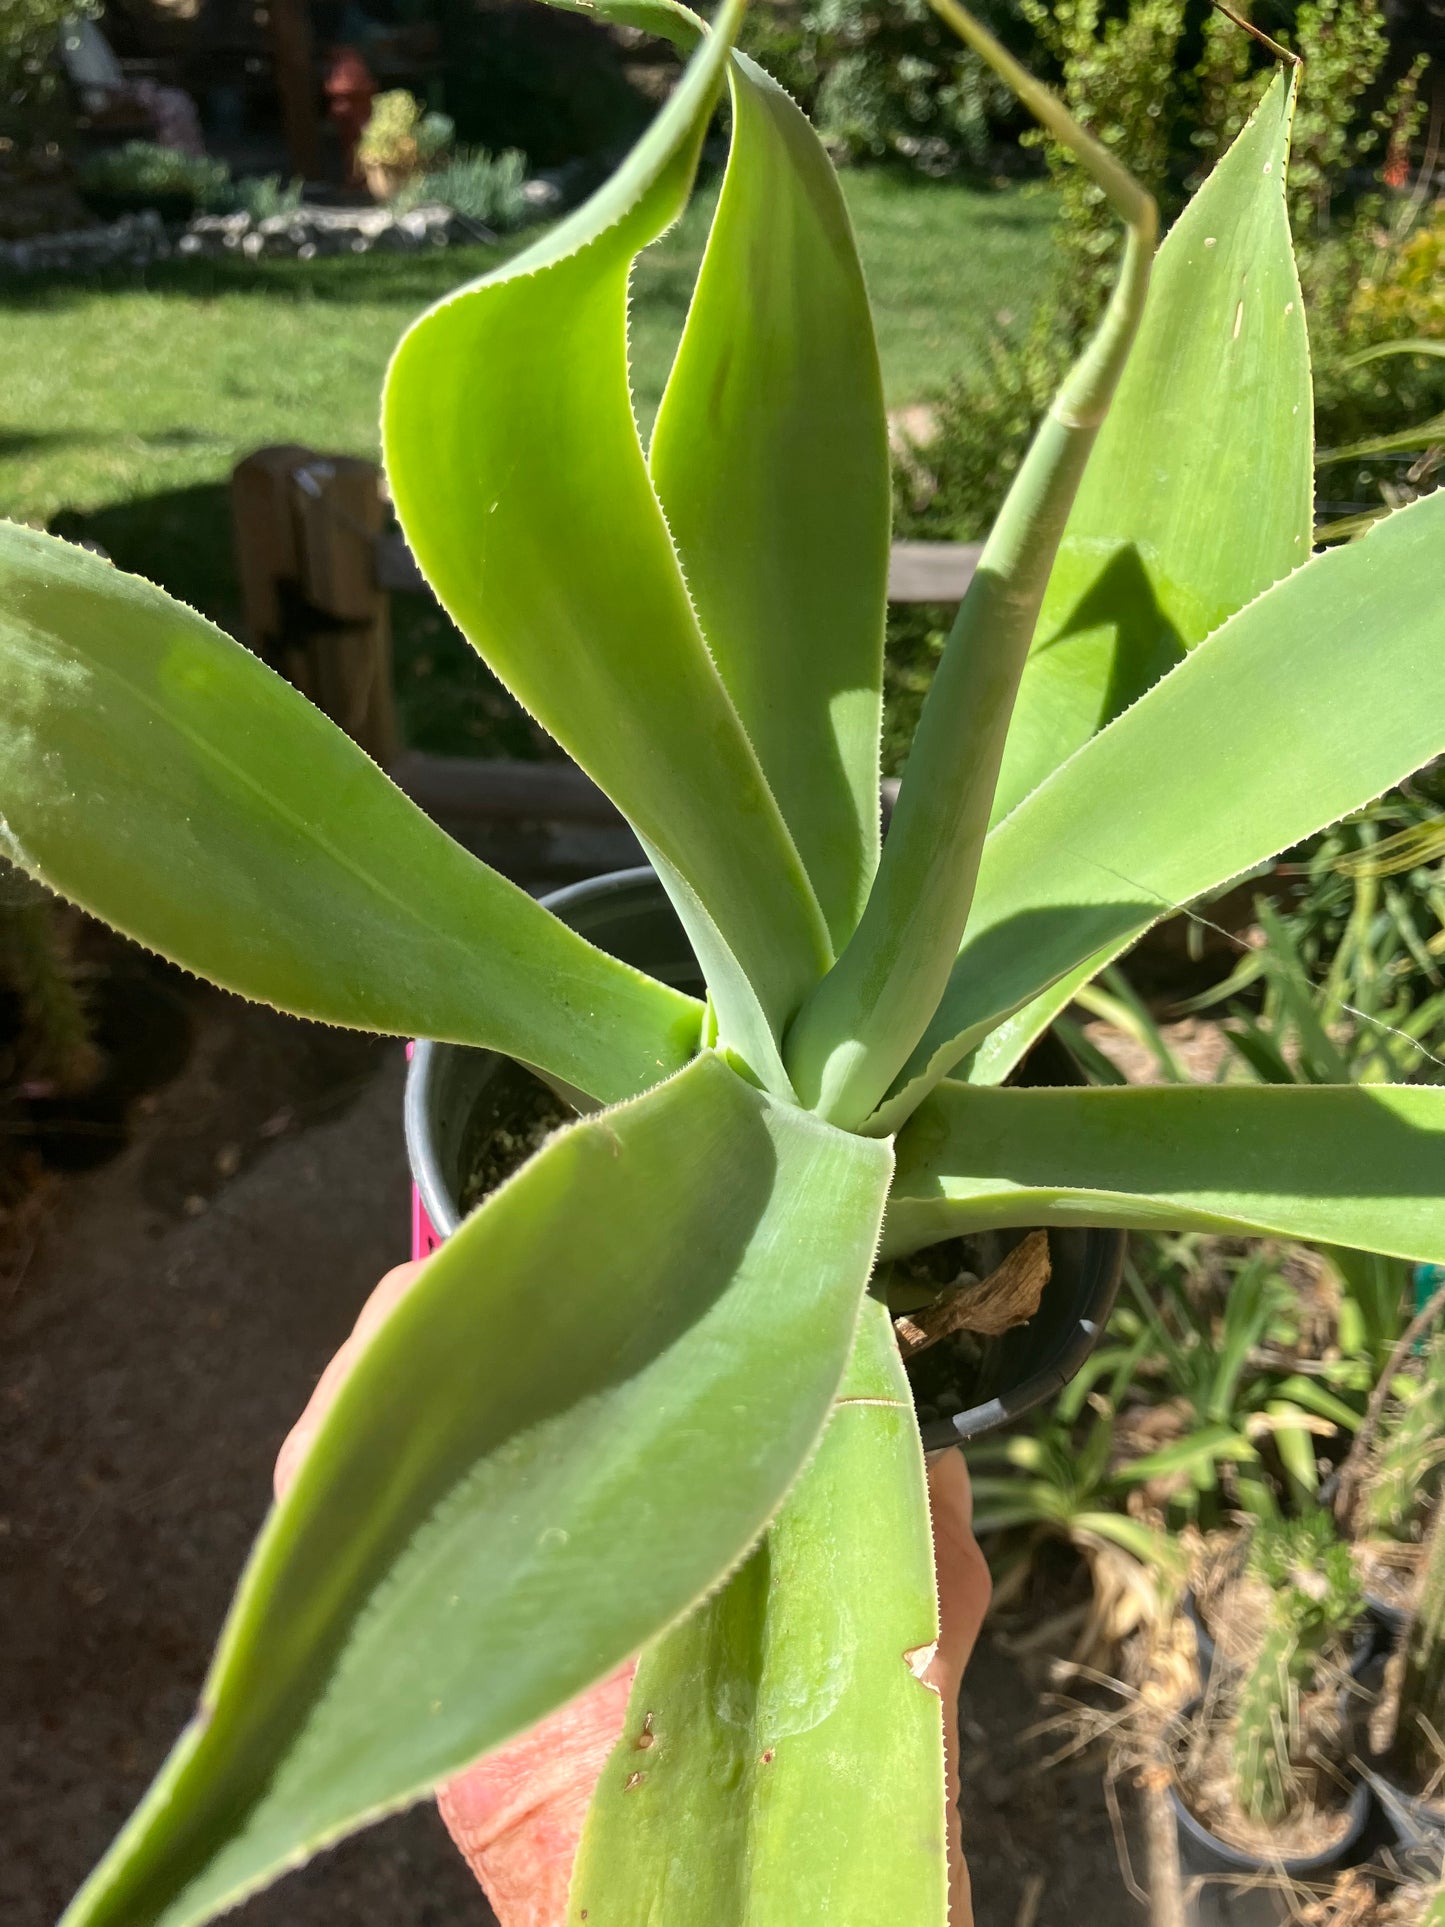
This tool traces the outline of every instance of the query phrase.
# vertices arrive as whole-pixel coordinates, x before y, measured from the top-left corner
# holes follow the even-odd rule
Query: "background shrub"
[[[898,157],[931,172],[946,172],[964,162],[977,166],[1002,158],[993,151],[1001,127],[1019,125],[1013,97],[921,0],[798,0],[798,4],[755,6],[744,29],[744,42],[807,110],[837,158],[850,160]],[[1009,0],[976,0],[971,10],[1002,38],[1018,46],[1028,43],[1017,9]]]
[[[529,212],[523,191],[528,171],[527,156],[512,148],[494,156],[483,149],[457,151],[440,167],[415,177],[403,187],[393,203],[400,211],[426,203],[441,203],[463,217],[492,230],[504,231],[521,225]]]
[[[1445,360],[1418,355],[1353,364],[1358,352],[1392,337],[1445,334],[1445,214],[1401,190],[1421,116],[1419,59],[1388,80],[1389,43],[1379,0],[1305,0],[1255,9],[1272,33],[1303,54],[1305,68],[1287,189],[1313,352],[1318,437],[1321,447],[1352,446],[1430,416],[1445,405]],[[1020,0],[1075,115],[1147,183],[1168,223],[1241,127],[1262,92],[1273,56],[1226,18],[1212,13],[1200,23],[1192,0],[1136,0],[1107,12],[1101,0]],[[900,526],[910,536],[970,540],[984,536],[1055,385],[1102,306],[1120,242],[1097,188],[1047,139],[1027,132],[1022,139],[1040,147],[1060,201],[1057,273],[1042,310],[1022,336],[997,336],[983,371],[956,382],[934,399],[931,437],[903,450],[895,481]],[[1428,449],[1387,451],[1321,470],[1320,511],[1331,520],[1407,500],[1433,479],[1436,456]]]

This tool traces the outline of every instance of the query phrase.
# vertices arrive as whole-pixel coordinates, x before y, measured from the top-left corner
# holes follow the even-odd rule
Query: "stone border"
[[[166,259],[291,257],[301,259],[378,251],[414,253],[432,248],[498,240],[494,231],[442,205],[424,205],[399,214],[386,207],[336,208],[305,204],[293,211],[256,220],[248,213],[196,215],[183,230],[168,229],[157,212],[149,210],[94,227],[0,244],[0,279],[45,273],[90,273],[109,267],[141,268]],[[523,191],[533,220],[556,213],[564,197],[552,180],[539,176],[527,182]]]

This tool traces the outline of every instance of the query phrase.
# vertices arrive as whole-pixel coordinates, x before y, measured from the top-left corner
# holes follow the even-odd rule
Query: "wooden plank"
[[[376,464],[353,458],[316,456],[299,466],[292,475],[292,505],[298,531],[300,591],[306,607],[323,618],[307,634],[310,694],[332,719],[381,765],[388,766],[397,754],[398,740],[392,679],[392,653],[389,598],[375,580],[374,552],[386,515]]]
[[[412,554],[399,531],[388,531],[379,537],[374,548],[374,567],[377,586],[390,592],[428,594],[429,588]]]
[[[312,607],[345,622],[364,622],[373,619],[385,597],[377,582],[373,552],[387,516],[375,463],[342,456],[313,456],[294,470],[292,499],[299,533],[299,580],[303,596]]]
[[[270,0],[270,22],[274,79],[280,105],[290,173],[308,182],[319,179],[321,170],[320,117],[312,29],[307,0]]]
[[[312,454],[300,445],[286,444],[261,447],[243,459],[233,470],[230,487],[234,552],[241,591],[246,640],[257,653],[268,659],[282,629],[281,583],[295,581],[300,571],[296,528],[290,500],[290,477]]]
[[[892,547],[888,580],[888,599],[896,604],[959,601],[973,578],[982,544],[941,544],[903,541]],[[392,531],[380,537],[375,548],[375,573],[378,586],[397,593],[427,593],[427,586],[415,561],[399,533]]]
[[[888,581],[888,600],[894,603],[954,602],[961,599],[973,577],[982,550],[983,544],[946,544],[909,541],[894,544],[891,551]]]

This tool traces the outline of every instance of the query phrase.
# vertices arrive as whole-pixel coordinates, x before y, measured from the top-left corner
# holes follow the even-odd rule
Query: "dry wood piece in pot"
[[[1051,1273],[1047,1232],[1035,1229],[1017,1245],[988,1277],[948,1291],[932,1305],[893,1321],[902,1356],[908,1358],[960,1330],[996,1337],[1033,1317]]]

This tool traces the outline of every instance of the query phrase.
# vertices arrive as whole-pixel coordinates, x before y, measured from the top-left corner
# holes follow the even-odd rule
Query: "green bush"
[[[1211,12],[1197,37],[1190,33],[1189,0],[1131,0],[1125,13],[1108,13],[1101,0],[1019,0],[1023,12],[1061,69],[1064,95],[1078,118],[1146,183],[1168,222],[1249,117],[1274,56],[1225,16]],[[1374,105],[1390,49],[1381,0],[1299,0],[1268,21],[1281,43],[1299,53],[1304,65],[1286,188],[1302,279],[1313,296],[1316,281],[1339,274],[1338,243],[1353,241],[1356,255],[1371,256],[1381,205],[1378,189],[1361,197],[1354,183],[1385,159],[1385,135],[1398,161],[1419,124],[1419,62]],[[1113,243],[1097,192],[1057,146],[1037,131],[1023,137],[1040,148],[1062,199],[1060,305],[1076,331],[1091,322],[1101,305]],[[1334,244],[1334,259],[1317,260],[1320,251]]]
[[[1443,198],[1424,211],[1417,223],[1407,229],[1399,246],[1380,248],[1376,259],[1367,265],[1356,286],[1348,318],[1350,332],[1365,344],[1396,337],[1425,337],[1445,341],[1445,202]]]
[[[245,211],[255,222],[294,213],[301,207],[304,196],[304,185],[298,178],[283,184],[281,176],[273,174],[262,177],[247,177],[233,183],[230,190],[230,211]]]
[[[1388,45],[1380,0],[1302,0],[1278,31],[1306,61],[1286,186],[1313,346],[1319,445],[1345,447],[1420,420],[1445,406],[1445,361],[1421,356],[1350,366],[1350,355],[1393,336],[1440,333],[1445,321],[1445,217],[1436,209],[1419,210],[1385,183],[1385,164],[1397,171],[1420,124],[1419,62],[1381,95]],[[1188,0],[1132,0],[1125,11],[1106,14],[1102,0],[1019,0],[1024,13],[1060,70],[1063,94],[1075,115],[1146,182],[1169,219],[1253,110],[1270,54],[1217,13],[1191,34]],[[1058,265],[1049,298],[1025,336],[994,339],[983,371],[957,381],[934,401],[934,435],[900,461],[895,485],[900,526],[918,538],[971,540],[986,533],[1062,369],[1099,313],[1115,247],[1096,187],[1053,143],[1030,133],[1040,146],[1061,202]],[[1430,457],[1392,451],[1322,471],[1320,497],[1326,512],[1341,515],[1409,499],[1431,476]]]
[[[845,159],[898,157],[929,171],[947,171],[963,160],[981,166],[1000,122],[1008,121],[1015,112],[1010,94],[989,70],[940,23],[925,0],[803,0],[800,6],[759,6],[750,17],[747,44],[806,108],[837,158]],[[983,0],[972,11],[1006,39],[1017,14],[1008,0]]]
[[[228,206],[233,190],[227,163],[208,157],[194,157],[151,142],[135,140],[87,157],[78,170],[79,185],[88,193],[140,200],[188,197],[199,207],[220,209]]]
[[[527,153],[534,166],[549,168],[611,151],[635,138],[649,119],[649,105],[642,91],[630,83],[625,68],[627,55],[616,34],[601,29],[594,20],[540,6],[480,7],[472,0],[435,0],[434,13],[440,33],[446,109],[455,120],[459,142],[498,149],[516,147]]]
[[[522,224],[528,212],[523,190],[528,171],[527,157],[513,148],[494,156],[483,149],[456,151],[441,167],[413,178],[396,196],[394,204],[401,211],[426,203],[440,203],[457,214],[494,230],[506,230]]]
[[[17,147],[23,159],[26,150],[53,130],[47,123],[53,121],[60,97],[60,69],[54,54],[62,24],[68,19],[92,16],[100,11],[99,0],[0,0],[0,157]]]

